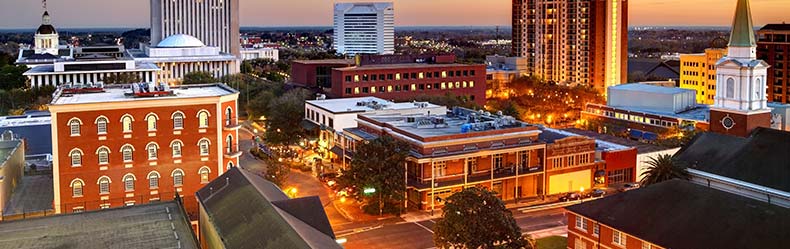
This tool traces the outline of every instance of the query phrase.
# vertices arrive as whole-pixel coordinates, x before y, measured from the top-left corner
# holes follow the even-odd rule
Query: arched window
[[[172,156],[175,157],[181,157],[182,153],[182,149],[183,143],[179,140],[175,140],[171,142],[170,146],[172,150]]]
[[[210,170],[208,167],[204,166],[200,168],[198,173],[200,177],[201,183],[205,183],[209,182],[209,178]]]
[[[134,191],[134,182],[136,179],[133,174],[126,174],[123,179],[125,190],[126,192]]]
[[[105,176],[101,176],[98,181],[99,189],[99,193],[102,194],[109,194],[110,190],[109,186],[111,182],[109,177]]]
[[[126,162],[132,162],[133,160],[133,155],[134,147],[131,145],[127,144],[123,146],[122,147],[121,151],[122,153],[123,161]]]
[[[209,127],[209,115],[208,111],[204,110],[202,110],[198,112],[199,126],[201,128],[205,128]]]
[[[146,147],[148,154],[148,159],[151,160],[156,160],[158,157],[158,150],[159,146],[155,143],[151,142]]]
[[[98,157],[98,163],[101,164],[108,164],[109,162],[109,156],[110,150],[105,146],[103,146],[98,149],[97,149],[96,153]]]
[[[131,133],[132,131],[132,123],[134,120],[132,116],[128,114],[125,114],[121,119],[123,130],[124,133]]]
[[[173,121],[173,128],[176,129],[183,129],[184,114],[182,112],[178,111],[176,112],[174,112],[171,117]]]
[[[226,138],[226,153],[231,153],[233,150],[233,137],[230,135],[229,134]]]
[[[70,128],[70,135],[73,136],[79,136],[80,134],[82,122],[79,119],[75,118],[71,118],[73,119],[69,120],[68,124]]]
[[[106,134],[107,132],[107,126],[108,120],[106,117],[102,116],[101,116],[97,118],[95,122],[97,126],[97,133],[100,134]]]
[[[156,131],[157,129],[157,123],[158,117],[153,113],[149,113],[145,118],[146,120],[148,131]]]
[[[81,150],[77,149],[73,149],[70,153],[72,167],[81,166],[82,162],[82,156],[83,154]]]
[[[148,174],[149,186],[150,189],[157,189],[159,185],[159,180],[160,176],[158,172],[154,171],[153,171]]]
[[[73,180],[70,185],[72,189],[72,196],[75,197],[79,197],[83,196],[83,192],[84,182],[80,179],[79,178]]]
[[[205,156],[209,155],[210,147],[210,142],[208,139],[204,138],[200,140],[198,144],[200,150],[200,154],[201,156]]]
[[[233,161],[229,161],[227,167],[228,170],[234,167],[234,165]]]
[[[183,180],[184,172],[180,169],[175,169],[171,174],[171,175],[173,178],[173,180],[174,186],[178,187],[183,185]]]
[[[233,108],[230,107],[226,108],[226,124],[227,126],[231,125],[232,117],[232,109]]]
[[[757,99],[755,100],[760,100],[762,96],[761,92],[762,88],[762,83],[760,78],[757,78],[755,82],[756,82],[755,86],[753,86],[757,89],[755,94],[756,94],[755,98]]]
[[[729,98],[734,98],[735,86],[735,82],[733,78],[728,78],[726,82],[726,97]]]

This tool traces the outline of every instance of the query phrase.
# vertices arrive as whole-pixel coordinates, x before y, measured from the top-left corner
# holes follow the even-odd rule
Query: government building
[[[238,73],[238,59],[234,55],[222,52],[220,47],[213,47],[205,45],[202,41],[192,36],[184,34],[177,34],[166,38],[155,45],[151,45],[141,44],[141,49],[133,49],[127,50],[127,54],[136,62],[140,64],[154,64],[162,70],[158,72],[157,77],[161,83],[166,83],[172,85],[177,85],[181,83],[185,75],[192,72],[207,72],[216,78],[232,74]]]

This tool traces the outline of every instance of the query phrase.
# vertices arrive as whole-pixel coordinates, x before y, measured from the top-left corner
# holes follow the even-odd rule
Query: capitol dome
[[[43,34],[47,35],[52,34],[57,34],[57,32],[55,28],[51,24],[51,19],[47,11],[46,10],[42,16],[42,25],[40,25],[36,32],[36,34]]]
[[[173,35],[166,38],[158,43],[157,47],[171,48],[188,47],[204,47],[206,46],[203,42],[196,38],[192,36],[184,34],[176,34],[178,35]]]

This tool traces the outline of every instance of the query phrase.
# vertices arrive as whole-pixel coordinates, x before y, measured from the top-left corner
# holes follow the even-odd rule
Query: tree
[[[406,187],[404,180],[405,161],[410,149],[408,144],[388,136],[383,136],[374,140],[361,142],[357,146],[348,169],[343,170],[338,182],[342,188],[351,188],[350,194],[357,200],[363,200],[366,204],[362,209],[372,214],[380,214],[384,212],[393,213],[400,213],[403,201]],[[365,193],[365,189],[373,189],[374,193]]]
[[[493,192],[475,187],[465,189],[448,197],[443,208],[443,218],[436,223],[434,230],[434,243],[440,248],[533,248],[531,240],[527,237],[522,236],[521,231],[511,213],[505,206],[504,202],[495,196]]]
[[[10,65],[5,65],[0,68],[0,89],[8,90],[16,88],[24,88],[26,85],[27,77],[22,74],[27,71],[29,67],[22,65],[16,65],[18,66]]]
[[[211,75],[211,73],[203,71],[194,71],[196,72],[191,72],[186,74],[183,79],[182,84],[186,85],[193,84],[200,84],[215,83],[219,81]]]
[[[267,128],[265,135],[268,142],[272,144],[277,144],[286,146],[295,144],[304,133],[300,124],[304,116],[304,108],[305,100],[312,96],[310,92],[304,89],[294,89],[273,100],[268,104]]]
[[[640,175],[644,178],[641,181],[641,185],[645,186],[661,182],[672,179],[680,179],[689,180],[690,176],[686,168],[673,155],[665,154],[661,154],[656,157],[649,157],[649,161],[645,161],[648,165],[647,171],[644,172]]]
[[[241,73],[248,74],[248,73],[252,73],[254,69],[250,62],[245,60],[245,61],[242,62],[240,69]]]
[[[137,74],[133,73],[121,73],[117,74],[112,74],[104,78],[103,80],[105,84],[125,84],[141,82],[141,81]]]
[[[266,157],[268,158],[266,166],[266,170],[265,179],[273,183],[282,189],[284,187],[290,173],[289,167],[285,164],[276,160]]]

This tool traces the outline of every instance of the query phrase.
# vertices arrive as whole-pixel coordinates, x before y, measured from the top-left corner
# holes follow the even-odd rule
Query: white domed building
[[[161,69],[158,79],[163,82],[173,85],[180,84],[184,76],[191,72],[205,71],[218,78],[226,75],[238,73],[237,58],[233,55],[221,52],[219,47],[213,47],[207,46],[200,40],[192,36],[184,34],[178,34],[167,37],[154,46],[141,45],[142,49],[128,49],[127,52],[136,62],[149,62],[154,63]]]
[[[31,68],[42,65],[48,65],[60,60],[72,59],[74,54],[73,50],[71,47],[60,45],[59,35],[55,27],[52,25],[51,18],[47,10],[44,10],[41,24],[37,29],[34,38],[32,47],[24,46],[20,48],[16,64],[21,65],[25,65]]]

